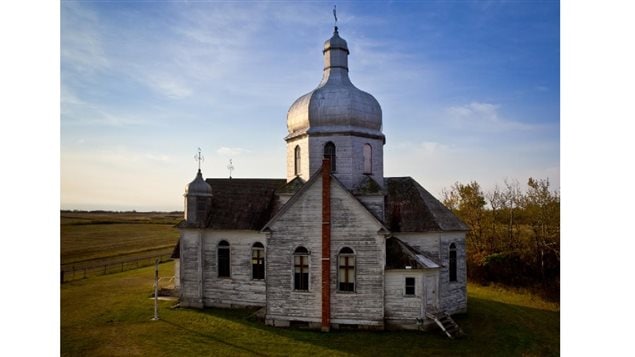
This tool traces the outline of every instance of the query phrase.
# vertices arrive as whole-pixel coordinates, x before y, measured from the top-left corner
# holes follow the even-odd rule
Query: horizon
[[[331,36],[333,28],[332,3],[158,3],[101,3],[61,2],[61,210],[153,211],[160,212],[183,211],[183,189],[196,175],[196,148],[201,147],[206,158],[201,167],[205,178],[229,177],[228,160],[233,159],[233,178],[286,177],[286,112],[295,99],[316,87],[322,75],[322,43]],[[506,179],[518,180],[523,188],[528,178],[549,179],[553,190],[560,189],[560,73],[559,2],[543,4],[539,7],[528,3],[401,3],[347,3],[337,6],[339,34],[350,44],[350,78],[357,87],[373,95],[382,106],[383,116],[385,177],[411,176],[439,200],[443,189],[458,183],[478,182],[485,193]]]

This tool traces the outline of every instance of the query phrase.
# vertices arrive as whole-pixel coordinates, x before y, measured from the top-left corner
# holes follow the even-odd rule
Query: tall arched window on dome
[[[372,148],[370,144],[364,144],[363,149],[363,156],[364,170],[364,174],[372,174]]]
[[[230,245],[227,241],[223,240],[219,242],[217,249],[217,253],[218,277],[230,277]]]
[[[457,254],[456,247],[455,243],[451,243],[449,247],[449,281],[452,282],[456,282],[457,280]]]
[[[330,159],[331,167],[331,172],[335,172],[336,170],[336,148],[334,143],[330,141],[325,144],[324,149],[324,158],[326,158]]]
[[[301,150],[298,144],[295,148],[294,151],[294,173],[296,176],[300,176],[301,172]]]
[[[355,255],[353,250],[349,247],[345,247],[340,250],[338,257],[338,290],[344,292],[355,292]]]

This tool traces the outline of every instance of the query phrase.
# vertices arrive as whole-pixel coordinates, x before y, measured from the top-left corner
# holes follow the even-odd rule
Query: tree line
[[[560,275],[560,195],[559,191],[551,189],[548,179],[535,179],[530,177],[524,190],[517,180],[505,180],[503,186],[496,185],[491,191],[484,192],[475,180],[466,184],[457,182],[448,189],[443,189],[443,203],[471,228],[466,237],[466,256],[468,267],[468,277],[473,281],[484,283],[494,282],[519,287],[536,288],[550,298],[559,299]]]

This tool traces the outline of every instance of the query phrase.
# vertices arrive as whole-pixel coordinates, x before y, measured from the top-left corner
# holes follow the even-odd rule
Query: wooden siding
[[[465,255],[465,232],[445,232],[413,233],[401,232],[394,235],[411,246],[437,260],[443,265],[439,270],[439,278],[438,282],[439,286],[438,295],[439,308],[444,310],[450,314],[458,313],[467,311],[467,279]],[[455,242],[457,249],[457,282],[449,282],[449,244]]]
[[[331,318],[333,323],[353,323],[382,325],[384,310],[383,304],[385,247],[383,235],[377,233],[382,226],[355,199],[336,182],[332,182],[331,189],[332,230],[331,235]],[[319,321],[321,314],[321,278],[320,273],[321,261],[320,257],[321,245],[321,177],[302,193],[301,197],[271,225],[271,237],[269,241],[267,272],[267,320],[280,319],[308,321]],[[337,292],[337,255],[340,249],[345,246],[350,247],[356,254],[356,291],[352,293]],[[303,246],[310,251],[309,266],[310,276],[309,291],[293,291],[293,280],[292,267],[293,251],[299,246]]]
[[[205,230],[201,231],[203,249],[195,231],[185,230],[182,238],[186,242],[186,249],[182,249],[181,254],[182,267],[181,272],[182,298],[186,306],[200,307],[209,306],[229,307],[236,306],[265,306],[265,280],[252,280],[251,250],[254,243],[259,242],[266,246],[265,234],[254,231],[223,231]],[[218,277],[217,262],[217,246],[222,239],[230,243],[230,278]],[[202,270],[198,261],[202,257]],[[192,304],[193,299],[197,302]],[[185,264],[186,260],[189,264]]]
[[[440,308],[450,314],[467,312],[467,275],[465,249],[465,233],[455,233],[442,236],[440,240],[440,257],[444,266],[440,271],[439,282],[440,290],[439,288]],[[457,282],[449,282],[449,247],[451,243],[456,243],[457,259]]]
[[[421,318],[425,315],[422,304],[423,300],[423,270],[387,270],[385,273],[385,314],[386,320],[408,320],[415,324],[417,318]],[[405,277],[411,277],[415,278],[415,296],[405,296]]]

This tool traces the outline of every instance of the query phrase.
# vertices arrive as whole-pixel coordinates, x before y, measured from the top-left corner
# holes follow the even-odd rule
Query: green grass
[[[177,214],[157,213],[87,213],[61,212],[61,263],[65,264],[94,259],[106,258],[135,253],[141,253],[151,250],[159,250],[164,253],[171,251],[179,237],[178,230],[173,226],[180,220],[181,216]]]
[[[215,309],[200,310],[172,308],[173,302],[160,300],[160,321],[150,321],[153,314],[153,303],[151,299],[153,268],[146,268],[68,283],[61,286],[61,351],[63,356],[150,356],[287,355],[380,355],[392,356],[413,355],[445,355],[546,356],[559,354],[559,308],[556,304],[544,302],[533,296],[503,289],[470,285],[468,313],[455,318],[469,336],[460,340],[449,340],[437,330],[425,333],[415,331],[383,332],[346,331],[326,333],[314,331],[272,328],[266,326],[250,317],[252,311]],[[173,263],[161,264],[161,276],[172,275]]]

